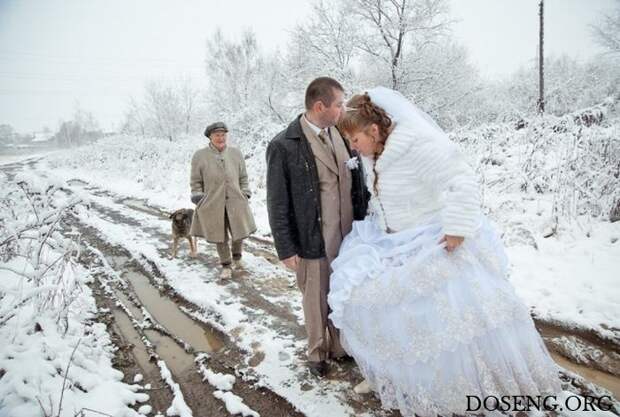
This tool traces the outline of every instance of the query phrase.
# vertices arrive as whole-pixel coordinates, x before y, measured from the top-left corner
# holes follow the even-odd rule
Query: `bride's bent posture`
[[[527,310],[507,279],[507,262],[501,240],[481,212],[475,175],[455,146],[431,118],[398,93],[385,88],[376,88],[350,99],[339,129],[365,158],[368,188],[371,193],[370,212],[364,221],[354,222],[352,232],[346,237],[334,262],[328,301],[332,311],[330,318],[339,330],[345,349],[354,357],[366,379],[358,388],[365,385],[378,393],[385,408],[399,409],[404,416],[422,416],[462,414],[479,414],[485,410],[468,410],[468,396],[489,397],[556,394],[561,390],[557,370]]]

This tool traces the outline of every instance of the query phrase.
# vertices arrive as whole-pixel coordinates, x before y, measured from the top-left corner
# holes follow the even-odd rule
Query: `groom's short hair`
[[[305,105],[307,110],[310,110],[315,103],[320,100],[325,106],[330,106],[335,98],[334,89],[344,92],[344,89],[340,83],[334,79],[329,77],[320,77],[313,80],[307,87],[305,97]]]

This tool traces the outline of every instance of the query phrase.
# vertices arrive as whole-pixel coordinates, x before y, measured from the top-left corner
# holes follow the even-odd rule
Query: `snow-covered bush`
[[[510,123],[484,125],[475,129],[455,131],[451,135],[471,157],[470,161],[476,168],[482,180],[486,207],[503,225],[513,225],[515,230],[520,233],[525,229],[530,234],[548,236],[557,232],[559,228],[572,228],[576,225],[588,232],[587,222],[612,220],[610,215],[620,200],[620,130],[617,123],[608,123],[609,112],[613,111],[613,102],[607,105],[586,109],[560,117],[553,116],[533,117],[518,124]],[[589,115],[600,115],[599,121],[593,122]]]
[[[12,181],[3,173],[0,179],[2,185],[0,195],[0,226],[0,256],[2,263],[0,270],[12,272],[25,280],[24,286],[31,287],[31,291],[14,298],[12,303],[7,301],[0,310],[0,325],[4,324],[17,313],[16,307],[32,301],[38,314],[44,311],[53,313],[58,323],[63,323],[66,330],[68,309],[79,291],[79,283],[75,281],[74,270],[79,250],[77,242],[64,237],[60,230],[63,221],[71,210],[80,203],[80,199],[63,196],[62,187],[24,174],[18,174]]]
[[[80,200],[65,193],[62,185],[28,174],[19,174],[12,178],[0,172],[0,415],[15,417],[69,417],[85,415],[85,410],[112,415],[138,416],[128,405],[148,399],[148,395],[136,393],[133,388],[121,382],[123,375],[112,367],[112,346],[105,324],[93,321],[96,308],[90,289],[86,284],[91,278],[89,272],[76,261],[79,255],[79,236],[71,232],[65,222],[72,211],[80,209]]]

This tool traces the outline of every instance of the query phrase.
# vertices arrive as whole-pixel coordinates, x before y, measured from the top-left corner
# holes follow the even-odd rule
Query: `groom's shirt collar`
[[[304,113],[302,116],[304,120],[316,135],[318,136],[322,129],[318,127],[308,120],[308,119]]]

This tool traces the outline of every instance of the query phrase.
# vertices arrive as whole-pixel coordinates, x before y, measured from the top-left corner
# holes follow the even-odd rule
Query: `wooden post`
[[[538,111],[541,115],[545,111],[544,92],[544,27],[544,0],[540,0],[539,7],[539,51],[538,55],[539,61],[539,86]]]

